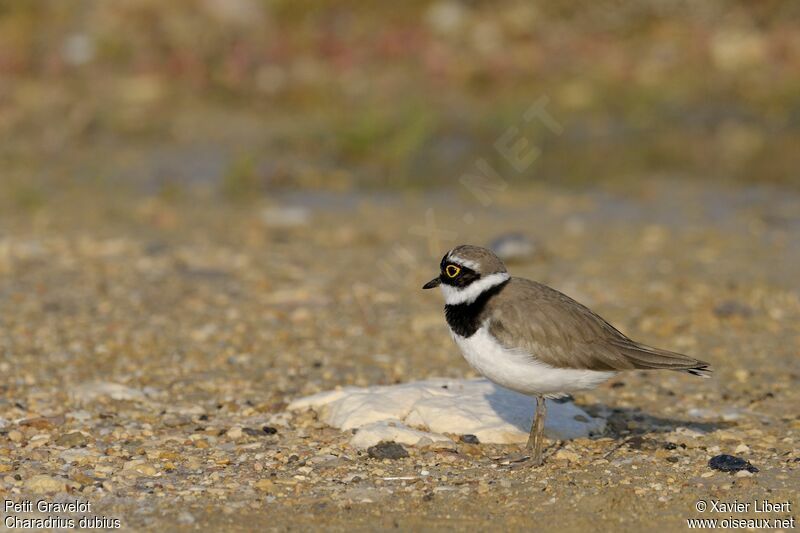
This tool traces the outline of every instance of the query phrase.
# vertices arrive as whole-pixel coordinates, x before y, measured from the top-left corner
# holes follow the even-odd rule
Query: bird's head
[[[506,267],[500,259],[489,249],[471,245],[461,245],[454,248],[445,254],[440,264],[440,272],[438,276],[424,285],[422,289],[430,289],[440,287],[445,297],[447,305],[470,304],[485,291],[507,281],[509,277]]]

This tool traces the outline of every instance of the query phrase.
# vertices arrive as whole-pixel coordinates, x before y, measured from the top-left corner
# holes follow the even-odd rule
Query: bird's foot
[[[540,455],[539,457],[531,457],[525,464],[530,467],[538,467],[543,466],[544,462],[544,458]]]
[[[517,452],[518,453],[512,453],[507,455],[494,458],[500,465],[508,465],[522,463],[527,461],[531,458],[530,454]]]
[[[504,456],[493,458],[499,464],[515,470],[518,469],[536,467],[542,466],[544,463],[543,457],[536,458],[530,453],[523,453],[520,452],[516,453],[512,453]]]

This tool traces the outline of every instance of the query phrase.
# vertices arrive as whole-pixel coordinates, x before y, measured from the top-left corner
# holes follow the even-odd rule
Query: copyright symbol
[[[698,502],[697,500],[695,507],[698,512],[705,512],[707,508],[707,502],[703,500],[699,500]]]

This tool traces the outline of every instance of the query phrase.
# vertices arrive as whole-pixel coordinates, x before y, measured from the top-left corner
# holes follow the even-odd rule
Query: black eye
[[[450,264],[452,265],[448,265],[445,269],[445,272],[448,277],[453,278],[457,277],[461,271],[461,269],[457,266]]]

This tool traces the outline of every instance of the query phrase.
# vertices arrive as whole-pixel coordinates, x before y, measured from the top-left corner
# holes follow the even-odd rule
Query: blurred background
[[[0,2],[0,153],[4,205],[36,208],[72,187],[125,189],[129,193],[173,196],[200,191],[227,200],[251,199],[279,189],[447,188],[478,156],[499,159],[491,144],[542,95],[565,132],[557,137],[535,122],[524,132],[542,151],[536,163],[524,172],[504,175],[509,181],[558,183],[567,187],[638,181],[646,178],[779,184],[797,187],[800,162],[800,6],[790,1],[741,2],[716,0],[699,3],[669,0],[557,3],[550,2],[457,0],[411,1],[398,4],[303,0],[153,0]]]

